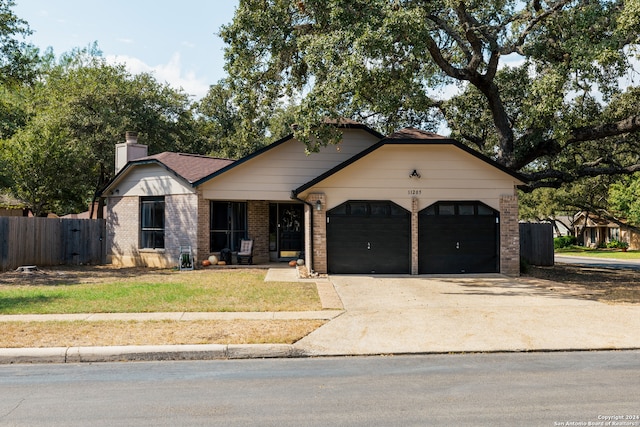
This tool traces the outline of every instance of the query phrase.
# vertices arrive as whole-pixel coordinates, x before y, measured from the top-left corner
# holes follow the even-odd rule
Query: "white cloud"
[[[192,95],[197,99],[204,97],[209,89],[209,84],[202,78],[198,78],[194,72],[182,69],[180,54],[176,52],[166,64],[160,64],[151,66],[139,59],[134,57],[119,55],[106,55],[107,62],[117,64],[125,64],[127,70],[133,74],[137,74],[145,72],[153,74],[156,79],[162,83],[166,82],[171,86],[177,89],[182,89],[188,94]]]

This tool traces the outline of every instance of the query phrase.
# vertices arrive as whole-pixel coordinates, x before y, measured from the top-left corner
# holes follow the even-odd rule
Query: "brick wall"
[[[197,234],[198,218],[198,198],[196,194],[188,194],[184,195],[165,195],[165,267],[172,267],[178,265],[178,259],[181,247],[190,246],[197,266],[201,258],[198,252],[198,238]]]
[[[312,233],[313,243],[312,265],[311,269],[317,273],[326,274],[327,270],[326,235],[326,199],[324,194],[315,193],[309,195],[306,200],[306,201],[312,205],[311,212],[313,227]],[[321,201],[321,210],[315,209],[317,199]]]
[[[417,198],[413,196],[412,200],[411,223],[411,274],[415,275],[419,274],[419,226],[418,222],[419,218],[419,202]]]
[[[518,212],[518,199],[517,195],[502,195],[500,199],[500,273],[510,276],[519,276],[520,272],[520,254]]]
[[[204,198],[202,193],[202,189],[200,187],[197,191],[197,242],[198,252],[197,254],[199,263],[205,259],[208,259],[211,254],[210,249],[210,201]]]
[[[124,197],[109,197],[107,208],[107,261],[118,266],[137,266],[170,268],[176,266],[181,246],[191,246],[196,260],[198,256],[197,223],[198,205],[198,199],[196,195],[174,195],[165,197],[165,249],[139,249],[139,229],[140,198],[136,196]]]
[[[107,204],[107,214],[106,223],[107,233],[106,237],[107,253],[107,262],[116,265],[135,265],[135,257],[138,250],[139,234],[139,228],[138,224],[139,216],[139,201],[138,197],[109,197]]]
[[[248,214],[248,237],[254,240],[253,247],[253,260],[256,264],[269,262],[269,201],[249,201],[247,206]]]

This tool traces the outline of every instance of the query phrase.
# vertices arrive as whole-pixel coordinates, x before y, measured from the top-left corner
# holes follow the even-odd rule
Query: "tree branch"
[[[428,15],[427,19],[431,20],[436,26],[438,28],[444,31],[448,36],[452,38],[464,54],[467,61],[471,61],[472,55],[471,51],[469,50],[464,41],[456,31],[444,20],[435,15]]]
[[[464,30],[465,36],[472,49],[472,54],[466,68],[471,71],[477,72],[478,67],[483,63],[483,45],[481,41],[474,32],[477,22],[467,13],[464,2],[459,2],[455,9],[456,12]]]
[[[613,136],[617,136],[625,133],[634,132],[640,130],[640,115],[633,115],[617,122],[605,124],[597,126],[587,127],[581,127],[573,130],[572,134],[573,136],[567,141],[569,144],[578,142],[589,141]]]
[[[562,185],[573,182],[586,177],[623,175],[630,175],[636,172],[640,171],[640,164],[635,164],[624,167],[595,167],[583,165],[570,173],[568,172],[551,169],[527,174],[521,174],[531,183],[522,187],[522,191],[529,192],[537,188],[560,188]]]
[[[515,41],[509,45],[505,45],[501,50],[501,55],[508,55],[514,53],[523,54],[521,48],[527,38],[537,26],[540,23],[563,8],[567,4],[571,2],[571,0],[559,0],[549,8],[531,19],[527,27],[523,30]],[[523,19],[531,12],[527,11],[523,11],[522,13],[514,15],[511,19],[510,22],[516,21],[520,19]]]

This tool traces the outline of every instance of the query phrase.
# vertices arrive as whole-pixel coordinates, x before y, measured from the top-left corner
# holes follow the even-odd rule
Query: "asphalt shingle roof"
[[[213,173],[233,163],[235,160],[218,158],[200,155],[182,153],[165,152],[138,159],[134,162],[147,162],[150,160],[158,161],[174,172],[179,175],[190,183],[194,183],[200,179]]]

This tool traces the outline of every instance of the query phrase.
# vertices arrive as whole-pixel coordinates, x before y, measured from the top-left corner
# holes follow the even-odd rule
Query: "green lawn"
[[[110,276],[101,278],[98,283],[82,283],[93,279],[89,277],[71,280],[67,283],[40,284],[18,283],[0,285],[0,314],[100,313],[155,312],[210,312],[289,311],[322,310],[315,283],[297,283],[263,282],[266,272],[258,270],[232,271],[201,271],[187,272],[155,271],[127,277]]]
[[[580,247],[570,247],[572,248],[558,249],[554,250],[556,254],[570,256],[593,257],[603,258],[622,259],[640,259],[640,251],[630,250],[624,252],[618,249],[591,249]]]

